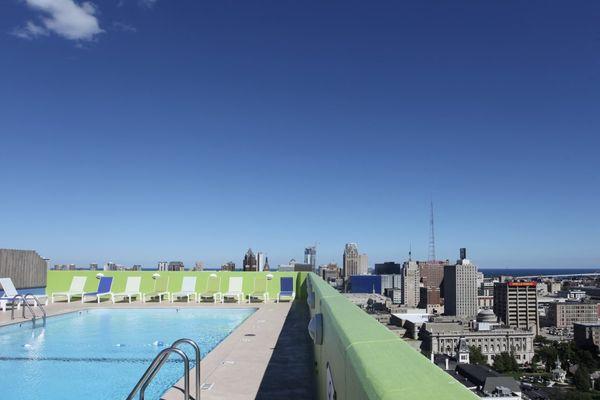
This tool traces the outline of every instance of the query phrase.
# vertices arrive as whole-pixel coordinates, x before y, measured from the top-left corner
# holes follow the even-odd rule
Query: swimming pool
[[[189,308],[183,309],[168,308],[156,309],[91,309],[48,318],[45,327],[32,328],[32,322],[0,328],[0,376],[2,397],[8,399],[32,400],[41,398],[66,400],[75,399],[97,400],[124,399],[129,393],[157,353],[179,338],[186,337],[193,339],[200,345],[203,357],[256,310],[252,308],[222,309]],[[147,390],[147,400],[156,399],[183,376],[183,364],[172,357],[173,362],[166,363]],[[193,350],[184,345],[182,347],[193,361]]]

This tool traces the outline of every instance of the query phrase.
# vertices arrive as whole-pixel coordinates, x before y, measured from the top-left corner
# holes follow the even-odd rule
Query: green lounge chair
[[[269,299],[269,295],[267,289],[267,277],[255,277],[254,282],[254,287],[252,292],[248,294],[247,302],[251,304],[253,299],[260,301],[262,301],[266,303]]]
[[[221,300],[222,294],[220,291],[220,282],[221,284],[220,278],[215,274],[210,274],[207,281],[206,286],[206,290],[200,294],[198,298],[198,302],[206,301],[211,300],[215,303]]]
[[[142,301],[145,302],[147,301],[146,298],[153,299],[151,298],[157,297],[160,304],[162,301],[162,297],[165,296],[168,301],[170,298],[170,294],[168,290],[169,277],[165,276],[158,276],[155,280],[155,284],[153,292],[142,294]]]

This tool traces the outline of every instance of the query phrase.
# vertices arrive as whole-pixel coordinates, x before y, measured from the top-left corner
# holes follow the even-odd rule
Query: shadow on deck
[[[314,370],[313,344],[307,329],[310,318],[307,302],[295,300],[288,314],[259,388],[256,398],[260,400],[285,399],[309,400],[316,398],[316,392]]]

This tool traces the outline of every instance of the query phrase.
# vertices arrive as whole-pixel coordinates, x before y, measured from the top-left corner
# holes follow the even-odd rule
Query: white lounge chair
[[[221,297],[221,303],[224,303],[226,299],[232,299],[237,300],[238,303],[242,303],[241,302],[244,297],[244,294],[242,290],[243,282],[243,277],[230,277],[229,281],[228,292],[224,293]]]
[[[70,303],[72,297],[79,296],[77,297],[82,297],[85,292],[84,287],[88,277],[82,276],[74,276],[71,283],[69,290],[65,292],[55,292],[51,293],[51,302],[54,303],[55,301],[55,297],[66,297],[68,303]]]
[[[172,304],[177,298],[186,297],[189,304],[190,297],[193,297],[194,301],[197,302],[196,282],[197,278],[194,276],[188,276],[183,278],[181,290],[180,292],[171,293],[171,297],[170,299]]]
[[[18,310],[20,307],[21,301],[18,301],[16,304],[12,302],[14,298],[18,293],[18,292],[11,278],[0,278],[0,285],[5,293],[0,298],[0,305],[5,312],[8,304],[16,305]],[[47,305],[48,303],[48,299],[46,295],[36,295],[39,301]],[[32,305],[34,303],[29,303]]]
[[[123,299],[128,298],[130,304],[133,297],[137,297],[139,299],[142,295],[140,290],[141,282],[141,277],[127,277],[125,291],[118,293],[112,293],[112,299],[113,305],[116,301],[118,297]]]

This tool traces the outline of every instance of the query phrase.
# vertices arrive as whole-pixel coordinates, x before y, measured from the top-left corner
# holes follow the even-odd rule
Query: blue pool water
[[[40,398],[68,400],[72,399],[101,400],[124,399],[129,393],[156,354],[178,338],[187,337],[197,341],[204,356],[226,337],[242,322],[254,312],[253,308],[229,309],[95,309],[48,318],[45,327],[32,328],[31,322],[0,328],[0,377],[2,398],[9,399],[31,400]],[[166,364],[146,391],[148,400],[156,399],[183,376],[183,363],[174,361]],[[186,344],[182,347],[193,361],[193,352]]]

